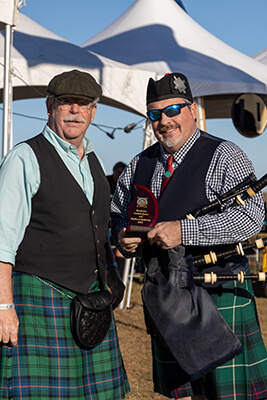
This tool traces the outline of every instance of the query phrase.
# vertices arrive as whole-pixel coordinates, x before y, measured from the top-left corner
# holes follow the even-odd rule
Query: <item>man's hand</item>
[[[112,295],[112,306],[114,310],[119,304],[122,301],[125,289],[125,285],[122,281],[117,268],[113,266],[107,266],[106,273],[107,273],[106,280],[107,278],[107,283],[111,291]]]
[[[17,345],[18,337],[18,329],[19,321],[15,309],[0,310],[0,343],[7,344],[13,346]],[[0,262],[0,280],[1,284],[0,297],[0,304],[13,304],[12,281],[12,264]]]
[[[17,345],[18,337],[18,330],[19,322],[15,309],[9,309],[7,310],[0,310],[0,342],[13,346]]]
[[[143,240],[141,238],[137,237],[125,237],[125,235],[126,227],[119,232],[118,239],[118,243],[123,250],[134,253],[139,245],[142,244]]]
[[[181,226],[180,221],[168,221],[166,222],[161,222],[156,224],[154,228],[148,232],[147,237],[151,245],[156,244],[165,250],[170,249],[181,244]]]

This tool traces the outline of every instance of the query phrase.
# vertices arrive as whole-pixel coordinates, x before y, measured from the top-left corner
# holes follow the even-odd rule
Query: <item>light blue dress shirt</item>
[[[24,236],[25,230],[29,223],[31,215],[31,199],[38,191],[40,184],[40,169],[35,154],[30,146],[25,143],[21,143],[13,148],[2,160],[0,166],[0,261],[14,264],[17,250]],[[84,192],[90,204],[92,204],[94,192],[94,182],[86,156],[80,160],[76,147],[65,141],[58,136],[46,125],[43,130],[42,134],[55,148],[61,158]],[[88,138],[84,137],[83,141],[83,145],[86,155],[94,150],[92,143]],[[98,158],[104,171],[103,162]]]

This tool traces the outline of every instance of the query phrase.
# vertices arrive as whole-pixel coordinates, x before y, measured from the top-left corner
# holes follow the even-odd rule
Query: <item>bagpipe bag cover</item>
[[[194,266],[191,257],[184,258],[184,249],[181,245],[168,251],[169,262],[168,267],[169,275],[167,280],[156,257],[152,258],[148,266],[145,283],[142,289],[142,293],[145,315],[154,332],[168,349],[181,367],[189,376],[192,381],[197,379],[230,360],[242,352],[242,345],[219,312],[211,297],[203,287],[195,285],[193,281]]]

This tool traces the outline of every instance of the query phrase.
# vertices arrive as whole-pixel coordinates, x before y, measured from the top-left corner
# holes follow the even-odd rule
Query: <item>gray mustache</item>
[[[76,115],[78,116],[67,115],[69,116],[65,116],[63,119],[64,122],[77,122],[84,123],[86,122],[85,119],[80,116]]]
[[[171,129],[175,129],[178,128],[178,124],[174,124],[170,125],[164,126],[159,129],[159,133],[163,134],[164,133]]]

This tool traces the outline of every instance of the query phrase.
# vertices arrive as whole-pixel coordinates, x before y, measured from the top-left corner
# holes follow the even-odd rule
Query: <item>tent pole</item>
[[[154,134],[151,123],[147,118],[146,120],[143,127],[144,134],[143,149],[141,150],[145,150],[148,147],[155,143],[157,141],[154,135]]]
[[[197,110],[197,122],[198,128],[204,131],[206,131],[206,123],[205,110],[204,97],[202,96],[203,97],[198,97],[196,98]]]
[[[9,120],[10,104],[9,100],[10,90],[10,64],[11,42],[11,26],[7,24],[5,28],[5,35],[4,66],[4,79],[3,102],[3,122],[2,145],[2,157],[6,154],[8,150],[9,136]]]
[[[8,86],[9,90],[8,114],[8,151],[12,149],[13,147],[13,96],[13,86],[12,81],[13,73],[12,54],[11,54],[13,46],[13,36],[14,28],[12,25],[11,29],[10,48],[10,59],[9,78],[9,82]]]

